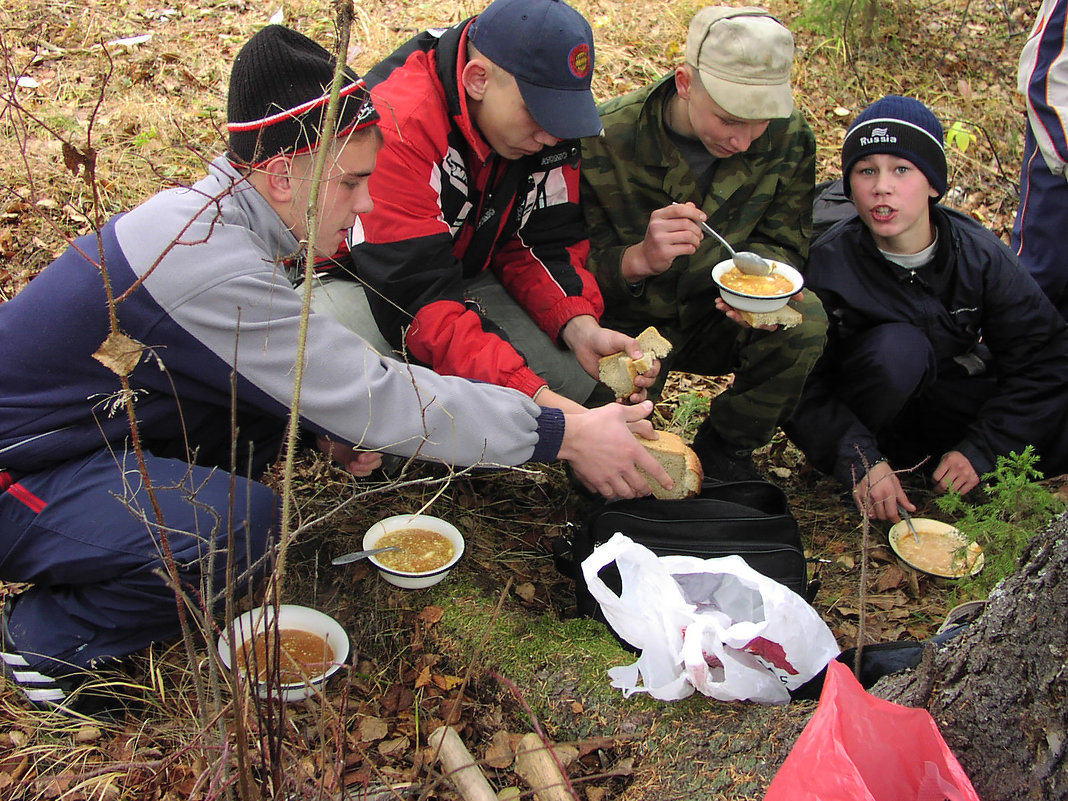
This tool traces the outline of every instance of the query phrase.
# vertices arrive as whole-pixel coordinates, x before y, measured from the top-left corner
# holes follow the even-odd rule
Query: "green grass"
[[[1033,448],[1029,446],[1020,454],[1013,452],[1007,457],[999,457],[993,471],[982,476],[984,489],[975,491],[979,498],[971,501],[957,493],[949,493],[937,500],[938,507],[957,521],[956,525],[968,539],[983,548],[985,563],[981,572],[974,576],[965,577],[957,583],[956,596],[957,601],[985,598],[997,583],[1018,569],[1021,554],[1036,532],[1045,530],[1054,516],[1063,511],[1065,505],[1038,482],[1042,477]]]

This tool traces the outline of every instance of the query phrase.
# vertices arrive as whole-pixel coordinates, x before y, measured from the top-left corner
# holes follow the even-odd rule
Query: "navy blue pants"
[[[939,374],[933,349],[925,334],[917,327],[904,323],[887,323],[851,338],[839,346],[841,357],[836,393],[876,437],[881,451],[899,468],[911,467],[930,456],[925,468],[933,469],[941,455],[959,443],[984,402],[996,391],[996,381],[989,375],[968,376],[963,368],[949,375]]]
[[[1064,258],[1062,237],[1068,228],[1068,182],[1064,175],[1054,175],[1049,169],[1028,126],[1021,172],[1021,195],[1012,233],[1012,245],[1024,267],[1028,270],[1065,319],[1068,320],[1068,263]]]
[[[101,451],[42,472],[10,476],[14,481],[0,496],[0,579],[34,584],[18,597],[7,625],[13,644],[36,670],[57,675],[130,654],[155,641],[173,638],[180,630],[175,593],[157,573],[164,565],[155,514],[133,455]],[[216,550],[213,574],[216,595],[225,587],[227,541],[233,542],[235,566],[246,584],[252,577],[247,568],[262,557],[275,526],[278,506],[275,494],[264,485],[221,471],[146,454],[149,472],[184,588],[194,598],[200,599],[210,552]]]

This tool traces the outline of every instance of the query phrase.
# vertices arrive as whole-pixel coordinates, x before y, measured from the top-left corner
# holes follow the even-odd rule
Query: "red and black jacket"
[[[409,41],[366,75],[385,139],[369,184],[375,210],[362,217],[364,241],[352,246],[355,271],[368,287],[368,297],[381,332],[396,347],[404,334],[408,353],[440,373],[463,376],[515,388],[532,397],[545,382],[533,373],[505,335],[481,314],[476,298],[465,298],[464,285],[482,271],[491,268],[512,297],[555,342],[566,322],[579,315],[601,316],[604,304],[594,278],[585,268],[589,247],[578,198],[580,146],[576,139],[511,162],[494,153],[473,124],[459,76],[466,59],[466,21],[448,29],[425,32]]]

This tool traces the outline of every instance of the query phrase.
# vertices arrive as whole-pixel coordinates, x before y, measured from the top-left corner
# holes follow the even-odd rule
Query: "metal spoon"
[[[720,241],[730,252],[735,266],[743,273],[756,276],[765,276],[772,273],[772,265],[762,257],[755,253],[746,251],[736,252],[728,242],[705,222],[699,220],[699,224],[706,233],[710,234]]]
[[[915,538],[918,543],[920,539],[918,533],[918,532],[913,523],[909,512],[905,509],[901,503],[897,503],[897,508],[899,515],[906,523],[908,528]]]
[[[331,562],[332,565],[342,565],[350,563],[378,553],[394,550],[398,550],[400,546],[386,546],[372,549],[353,552],[334,558]]]

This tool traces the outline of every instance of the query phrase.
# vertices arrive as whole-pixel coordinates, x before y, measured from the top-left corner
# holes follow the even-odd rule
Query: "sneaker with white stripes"
[[[18,687],[30,703],[39,709],[72,715],[99,718],[104,720],[122,718],[128,705],[127,700],[114,693],[94,687],[93,674],[83,671],[76,672],[60,677],[45,674],[34,668],[15,647],[6,624],[15,600],[9,598],[0,611],[0,667],[6,679]]]
[[[40,708],[56,708],[62,706],[68,694],[58,680],[32,669],[24,657],[7,644],[0,652],[5,676],[17,686],[31,703]]]
[[[58,709],[64,707],[69,693],[73,688],[68,678],[61,680],[32,668],[26,659],[15,647],[8,629],[8,618],[14,605],[14,599],[8,598],[0,612],[0,665],[7,680],[19,688],[32,705],[42,709]]]

